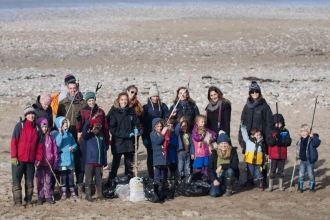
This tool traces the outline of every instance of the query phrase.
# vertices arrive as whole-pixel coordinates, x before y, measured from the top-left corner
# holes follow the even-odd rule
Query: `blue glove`
[[[133,135],[134,137],[134,133],[130,133],[129,136],[130,139]]]
[[[137,135],[139,134],[139,131],[136,127],[134,130],[134,134]]]
[[[148,144],[149,143],[147,139],[145,139],[143,140],[143,144],[146,148]]]
[[[246,125],[244,123],[243,125],[242,123],[241,128],[246,129]]]

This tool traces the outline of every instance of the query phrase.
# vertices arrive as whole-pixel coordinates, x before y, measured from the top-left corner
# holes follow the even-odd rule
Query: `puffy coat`
[[[229,101],[226,103],[222,103],[221,108],[219,108],[214,111],[210,111],[207,106],[205,109],[206,111],[207,123],[207,127],[218,135],[219,131],[221,130],[225,131],[229,138],[230,136],[230,131],[231,111],[231,104]],[[220,127],[218,126],[218,122],[220,123]],[[219,110],[219,109],[221,109],[220,113]],[[220,115],[220,119],[219,117]]]
[[[185,118],[189,123],[190,131],[192,131],[192,130],[196,116],[198,116],[200,113],[198,108],[196,104],[187,101],[187,102],[182,103],[180,101],[176,108],[177,109],[177,113],[174,117],[173,115],[172,118],[178,120],[183,116],[185,117]],[[175,106],[175,104],[173,104],[170,109],[170,113],[172,112]]]
[[[85,122],[82,132],[83,139],[86,141],[86,159],[85,163],[88,164],[100,164],[104,166],[107,166],[107,148],[106,141],[102,133],[100,133],[96,135],[92,132],[87,132],[89,127],[89,122]]]
[[[197,131],[196,132],[198,125],[197,127],[196,123],[192,131],[192,138],[194,146],[192,153],[192,155],[195,155],[195,157],[201,157],[210,156],[211,153],[209,149],[209,143],[207,143],[204,141],[205,135],[201,134],[198,134]],[[208,132],[212,135],[211,140],[213,142],[215,142],[217,137],[217,134],[211,130],[207,128],[206,127],[206,132]]]
[[[46,118],[48,122],[48,124],[52,131],[53,127],[53,118],[52,109],[50,105],[47,110],[44,110],[40,102],[40,96],[38,96],[35,104],[34,104],[31,106],[35,109],[36,115],[36,120],[40,118]]]
[[[166,157],[166,152],[164,152],[164,144],[165,140],[164,136],[158,133],[154,130],[150,133],[151,144],[152,142],[153,156],[153,166],[165,166],[169,164],[169,163]],[[152,125],[153,129],[156,124],[158,122],[163,119],[160,118],[156,118],[152,120]]]
[[[252,106],[248,103],[245,105],[241,115],[241,121],[243,121],[246,126],[247,131],[249,132],[252,127],[254,127],[258,128],[261,132],[266,141],[267,141],[267,137],[266,135],[268,135],[273,126],[272,119],[272,112],[270,108],[265,99],[262,99],[256,106]],[[245,150],[246,146],[241,133],[240,128],[238,138],[239,143],[242,148],[242,152],[245,153]],[[267,142],[265,143],[268,144]]]
[[[133,109],[131,108],[127,108],[123,109],[119,108],[119,103],[115,104],[109,112],[109,124],[110,130],[112,137],[112,142],[111,147],[112,153],[121,153],[134,152],[134,144],[135,142],[134,137],[128,137],[133,132],[135,127],[139,128],[140,122]]]
[[[75,165],[74,162],[74,154],[72,153],[77,150],[77,145],[71,133],[66,130],[63,130],[63,135],[58,131],[54,131],[53,134],[55,138],[57,147],[58,147],[58,153],[59,157],[58,166],[64,166],[73,167],[73,169]],[[56,128],[60,128],[62,124],[62,122],[65,118],[61,116],[56,118],[55,122]],[[73,147],[73,152],[71,152],[69,151],[69,147]],[[70,126],[70,122],[68,122],[68,127]]]
[[[143,140],[148,140],[148,145],[146,146],[149,150],[150,149],[152,148],[150,138],[150,134],[152,131],[153,130],[152,125],[152,120],[155,118],[159,118],[164,119],[168,114],[168,108],[166,104],[162,103],[161,104],[157,103],[152,103],[148,97],[148,102],[147,104],[143,106],[143,132],[142,136]]]
[[[239,160],[237,152],[237,147],[232,147],[230,154],[230,164],[224,164],[222,165],[222,169],[225,171],[230,168],[233,169],[234,173],[235,173],[235,177],[238,181],[240,175],[239,168]],[[207,169],[208,171],[209,178],[211,183],[216,179],[216,175],[217,163],[218,155],[217,150],[212,150],[212,154],[211,154]]]
[[[273,123],[274,127],[271,129],[267,139],[268,147],[268,157],[271,159],[287,159],[287,147],[291,145],[292,139],[291,139],[289,131],[284,127],[285,125],[284,117],[280,114],[276,115],[277,114],[273,115]],[[275,122],[276,124],[277,120],[282,123],[282,127],[279,129],[275,126]]]
[[[321,144],[321,140],[319,139],[319,135],[315,133],[313,134],[313,138],[309,137],[306,152],[307,160],[311,163],[313,163],[317,161],[318,159],[318,154],[317,147]],[[296,149],[296,158],[299,159],[300,152],[301,138],[300,138],[296,144],[297,148]]]
[[[43,140],[42,133],[35,123],[25,119],[23,122],[17,123],[14,129],[11,141],[11,158],[16,158],[20,161],[25,162],[35,162],[35,160],[42,161],[43,153],[42,142]]]
[[[250,138],[248,134],[245,126],[241,126],[241,132],[244,140],[246,144],[246,149],[244,159],[244,161],[250,164],[257,165],[261,165],[263,162],[263,152],[265,147],[264,142],[263,140],[258,140],[258,141],[254,138]]]
[[[90,119],[90,114],[92,118],[98,121],[98,123],[102,125],[100,132],[101,133],[102,133],[106,142],[107,146],[110,146],[110,142],[109,125],[106,118],[105,113],[97,104],[93,109],[93,111],[92,116],[91,113],[92,108],[87,105],[86,106],[82,108],[78,114],[79,115],[80,113],[81,119],[80,123],[77,119],[76,128],[76,129],[78,133],[82,132],[85,122]]]

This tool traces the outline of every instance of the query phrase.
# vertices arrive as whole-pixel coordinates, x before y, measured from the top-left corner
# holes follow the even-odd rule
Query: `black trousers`
[[[117,153],[113,154],[113,158],[111,170],[110,175],[110,179],[115,179],[113,178],[117,177],[117,172],[119,168],[122,155],[124,155],[125,174],[126,175],[131,174],[129,175],[133,175],[132,169],[132,165],[134,156],[134,152],[128,152],[126,153]]]
[[[93,166],[89,164],[86,164],[85,167],[85,185],[92,185],[94,183],[93,181],[93,177],[95,177],[95,184],[97,186],[101,186],[102,184],[102,166]]]
[[[24,200],[27,201],[32,198],[34,184],[34,178],[35,170],[34,163],[30,162],[25,162],[19,161],[19,162],[18,166],[16,166],[12,165],[12,171],[13,191],[15,194],[14,189],[16,190],[17,195],[14,195],[14,201],[16,197],[17,199],[18,200],[14,202],[21,202],[21,196],[19,196],[17,190],[21,190],[21,181],[24,174],[25,184],[25,196]]]
[[[276,168],[277,170],[277,175],[279,178],[283,178],[284,176],[284,172],[285,160],[271,159],[270,172],[269,177],[270,179],[274,179],[276,175]]]

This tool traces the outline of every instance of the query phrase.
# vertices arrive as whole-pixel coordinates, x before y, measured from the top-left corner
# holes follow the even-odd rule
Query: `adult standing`
[[[51,97],[52,96],[48,93],[42,93],[41,95],[37,97],[36,103],[31,106],[34,108],[36,115],[36,120],[38,120],[40,118],[46,118],[50,129],[51,131],[53,127],[53,120],[52,109],[50,105],[52,100]]]
[[[60,90],[61,90],[59,94],[58,100],[58,104],[59,103],[64,99],[66,98],[67,94],[69,91],[69,86],[68,88],[69,83],[74,83],[76,82],[76,78],[72,75],[71,74],[67,74],[64,79],[64,85],[61,86]]]
[[[139,101],[138,102],[137,96],[138,92],[138,88],[134,85],[131,85],[127,87],[126,90],[127,93],[129,98],[129,107],[133,109],[136,115],[140,121],[141,122],[142,122],[143,114],[143,108]]]
[[[162,102],[159,96],[159,91],[157,87],[156,86],[152,86],[149,90],[149,97],[146,104],[143,107],[143,128],[144,130],[142,135],[143,143],[147,150],[147,165],[148,173],[150,178],[154,178],[153,157],[153,151],[151,143],[150,133],[151,133],[153,129],[152,126],[152,121],[154,118],[158,118],[165,119],[165,116],[169,115],[168,114],[168,108],[166,104]]]
[[[230,139],[230,132],[231,110],[231,104],[228,100],[223,97],[223,94],[220,89],[214,86],[211,86],[208,90],[208,97],[209,103],[205,109],[206,111],[207,123],[207,127],[218,135],[219,135],[219,131],[224,131],[228,136]]]
[[[85,96],[86,106],[81,109],[78,114],[76,118],[77,120],[76,127],[78,134],[78,142],[80,145],[80,149],[82,154],[81,157],[80,161],[82,173],[82,176],[84,176],[85,165],[86,153],[86,143],[84,139],[82,138],[81,134],[85,123],[89,120],[93,119],[97,121],[97,123],[101,125],[100,132],[103,136],[105,138],[105,142],[108,148],[110,145],[110,141],[109,128],[108,123],[106,119],[105,113],[96,103],[96,97],[94,92],[87,92]],[[83,190],[83,183],[79,183],[81,184],[78,184],[78,196],[82,198]]]
[[[113,158],[112,165],[108,180],[113,184],[113,178],[117,177],[117,173],[120,163],[122,155],[124,155],[125,175],[133,175],[132,168],[132,164],[135,150],[134,146],[135,142],[134,138],[134,134],[138,134],[138,127],[140,126],[140,122],[138,118],[133,109],[129,107],[129,98],[127,92],[121,92],[118,96],[113,107],[109,113],[109,126],[112,137],[111,152],[112,150]]]
[[[67,93],[66,98],[65,98],[59,103],[57,115],[58,117],[61,116],[65,117],[69,120],[70,124],[68,131],[71,133],[74,138],[76,143],[78,143],[78,136],[77,132],[76,125],[77,122],[76,117],[79,111],[85,107],[86,103],[81,92],[79,92],[77,84],[74,82],[69,82],[68,85],[69,93]],[[80,160],[82,155],[79,146],[79,144],[77,149],[74,153],[75,166],[76,180],[77,180],[76,184],[78,185],[82,183],[83,183],[83,173],[81,169],[81,167]]]
[[[175,103],[170,107],[170,112],[172,112],[173,110],[172,118],[177,120],[178,121],[183,117],[185,118],[184,119],[188,121],[190,130],[190,132],[192,131],[195,119],[200,113],[198,108],[194,100],[190,97],[188,89],[185,87],[181,87],[177,89],[176,96],[175,100],[173,102]],[[179,103],[176,108],[177,109],[174,109],[175,105],[179,100]]]
[[[256,81],[252,81],[249,90],[249,96],[241,114],[241,120],[246,126],[248,132],[253,128],[258,128],[261,132],[263,136],[265,141],[268,140],[266,136],[272,128],[272,112],[270,107],[262,96],[260,87]],[[242,148],[243,155],[245,152],[246,146],[241,133],[239,130],[239,138],[238,136],[239,143]],[[264,178],[264,186],[267,185],[266,178],[267,180],[267,169],[262,171]],[[247,171],[247,179],[253,179],[249,171]],[[241,186],[250,187],[249,183],[248,181]]]

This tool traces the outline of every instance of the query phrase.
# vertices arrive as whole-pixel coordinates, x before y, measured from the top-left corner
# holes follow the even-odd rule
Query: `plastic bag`
[[[133,177],[135,178],[130,179],[129,185],[130,189],[130,201],[132,202],[136,202],[145,201],[148,199],[145,196],[145,194],[143,188],[142,178],[137,177]]]
[[[143,180],[143,187],[145,195],[145,196],[150,202],[155,203],[163,201],[166,199],[170,199],[174,198],[175,188],[175,184],[174,187],[168,188],[162,186],[162,182],[158,180],[154,180],[148,177],[144,177]]]
[[[207,178],[203,173],[199,172],[197,173],[191,174],[191,175],[187,177],[178,185],[176,190],[179,195],[190,197],[195,197],[208,195],[210,187],[211,187],[209,183],[207,182]]]
[[[128,184],[124,185],[117,185],[115,191],[115,195],[119,196],[117,197],[119,198],[123,201],[129,201],[130,197],[130,189]]]

